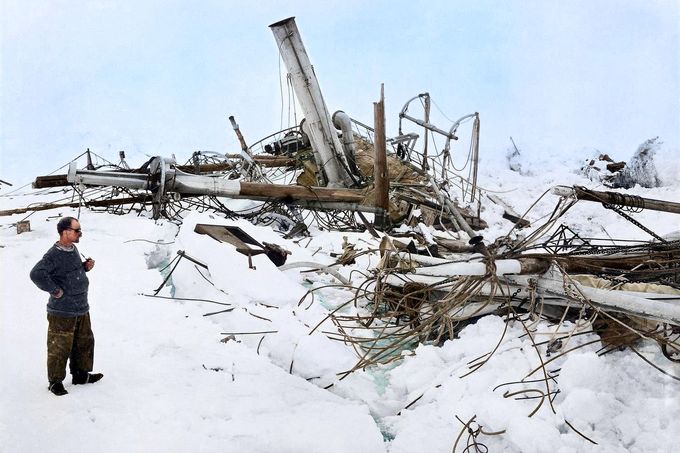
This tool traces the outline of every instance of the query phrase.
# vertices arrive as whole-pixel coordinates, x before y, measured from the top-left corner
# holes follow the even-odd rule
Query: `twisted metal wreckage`
[[[50,204],[0,213],[4,215],[63,206],[103,207],[114,213],[151,209],[153,218],[180,219],[185,210],[212,210],[230,218],[241,217],[257,223],[273,223],[287,237],[305,234],[308,223],[335,230],[369,230],[380,241],[380,262],[357,287],[345,280],[342,286],[353,291],[353,297],[328,315],[338,330],[325,334],[354,346],[360,359],[352,371],[398,359],[402,350],[420,342],[438,342],[453,338],[463,326],[490,312],[504,315],[508,322],[520,322],[540,354],[554,354],[519,382],[529,382],[542,369],[545,390],[532,389],[550,402],[555,398],[554,377],[545,365],[571,350],[567,345],[569,338],[589,332],[599,332],[604,353],[624,347],[633,348],[639,340],[658,342],[666,359],[680,361],[680,241],[665,239],[636,221],[626,211],[648,209],[680,214],[680,204],[610,192],[599,192],[580,187],[557,187],[552,192],[560,197],[550,218],[525,236],[516,232],[530,224],[494,195],[485,193],[476,184],[480,123],[478,113],[462,116],[447,131],[430,123],[430,94],[419,94],[404,104],[399,116],[399,136],[385,138],[383,94],[374,107],[374,129],[338,111],[330,115],[293,18],[270,25],[304,116],[303,122],[248,146],[233,116],[229,118],[242,147],[240,155],[197,152],[183,166],[166,157],[153,157],[139,169],[129,169],[121,152],[121,163],[79,169],[73,161],[67,175],[37,177],[34,188],[72,186],[79,199],[60,205]],[[654,241],[624,242],[581,237],[566,225],[558,224],[561,217],[580,200],[601,203],[629,220],[654,237]],[[477,232],[487,227],[479,216],[482,202],[491,201],[504,207],[504,217],[515,223],[511,232],[487,245]],[[451,147],[462,125],[472,122],[466,178],[453,168]],[[404,223],[415,226],[422,222],[451,234],[455,239],[408,233],[405,241],[394,229]],[[538,320],[550,320],[558,327],[571,320],[571,330],[557,329],[548,342],[533,338]],[[223,198],[245,198],[264,202],[258,207],[235,213],[226,206]],[[418,133],[402,131],[413,123],[424,132],[423,144],[417,147]],[[416,118],[408,110],[418,100],[423,107],[423,119]],[[470,365],[471,373],[490,359],[493,351]],[[348,304],[360,308],[357,315],[342,314]],[[364,213],[375,214],[371,225]],[[353,261],[351,253],[338,263]],[[437,140],[445,145],[437,150]]]

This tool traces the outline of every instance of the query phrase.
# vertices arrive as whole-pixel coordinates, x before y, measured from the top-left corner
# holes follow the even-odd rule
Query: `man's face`
[[[81,226],[77,220],[72,220],[70,228],[64,230],[64,233],[69,240],[74,243],[78,243],[80,238],[82,235]]]

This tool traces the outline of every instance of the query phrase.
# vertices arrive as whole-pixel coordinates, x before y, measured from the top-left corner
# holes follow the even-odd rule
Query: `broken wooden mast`
[[[153,192],[154,215],[156,219],[160,214],[160,206],[171,192],[183,196],[196,196],[205,195],[232,198],[244,198],[256,200],[277,200],[293,204],[318,208],[338,209],[342,208],[375,213],[376,207],[363,205],[364,195],[363,191],[355,189],[253,183],[208,176],[187,174],[178,170],[172,159],[156,157],[150,161],[147,173],[137,173],[106,171],[78,170],[75,162],[71,163],[67,177],[68,183],[101,186],[113,186]]]
[[[275,37],[280,53],[290,76],[294,91],[305,116],[305,130],[309,136],[312,146],[318,153],[320,161],[317,161],[317,166],[327,179],[328,185],[336,187],[342,186],[349,187],[352,183],[352,179],[343,158],[343,148],[333,126],[332,120],[324,100],[315,74],[293,17],[274,23],[270,27]]]
[[[375,139],[374,140],[374,177],[376,206],[380,208],[382,212],[376,215],[375,220],[376,227],[384,229],[388,227],[389,221],[389,182],[387,168],[385,124],[384,89],[384,85],[381,85],[381,89],[380,100],[374,104]]]
[[[598,191],[586,189],[585,187],[577,186],[570,187],[566,186],[557,186],[552,189],[552,193],[564,197],[569,197],[587,201],[599,202],[607,205],[620,206],[624,206],[639,209],[647,209],[680,214],[680,203],[653,199],[646,198],[609,191]]]

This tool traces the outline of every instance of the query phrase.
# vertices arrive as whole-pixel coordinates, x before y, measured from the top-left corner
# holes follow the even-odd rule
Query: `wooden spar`
[[[428,276],[444,278],[455,276],[483,276],[487,274],[489,270],[486,263],[481,260],[481,255],[477,260],[453,262],[444,259],[420,255],[412,254],[405,252],[397,252],[401,260],[415,262],[423,264],[423,267],[417,267],[411,270],[412,273],[419,276]],[[507,274],[541,274],[545,272],[550,268],[550,261],[534,258],[519,258],[517,259],[494,260],[494,265],[495,273],[499,276]]]
[[[664,294],[621,291],[607,291],[588,288],[595,291],[591,295],[590,302],[593,306],[610,312],[627,314],[657,321],[678,323],[678,305],[677,297]],[[498,287],[485,282],[477,295],[484,298],[483,302],[476,302],[472,299],[464,304],[454,307],[446,315],[453,320],[463,320],[491,313],[508,303],[516,307],[525,304],[521,300],[529,297],[527,281],[528,276],[516,276],[512,278],[516,283],[504,281],[502,286],[505,291],[500,291]],[[401,287],[414,282],[431,286],[434,291],[441,291],[443,296],[448,293],[450,283],[444,283],[441,278],[421,276],[389,274],[385,282],[392,286]],[[566,307],[575,307],[575,303],[564,297],[564,292],[559,290],[560,283],[550,291],[539,287],[539,291],[541,303],[547,306]],[[516,298],[511,300],[507,297],[511,294],[515,294]],[[618,299],[626,302],[612,302]],[[494,299],[488,298],[495,295]]]
[[[90,207],[102,207],[115,206],[127,204],[151,202],[152,198],[150,195],[141,195],[134,197],[113,199],[99,200],[78,202],[62,203],[47,203],[35,206],[0,211],[0,216],[6,216],[35,211],[39,211],[62,208],[65,207],[77,207],[81,206]]]
[[[312,187],[293,185],[263,184],[247,182],[240,182],[240,192],[233,198],[244,198],[260,200],[281,200],[286,201],[301,200],[323,202],[361,203],[365,197],[363,191],[356,189],[333,188],[327,187]]]
[[[376,207],[363,205],[364,194],[361,190],[334,188],[296,186],[247,183],[240,182],[241,189],[240,193],[230,196],[232,198],[240,198],[265,201],[277,200],[290,204],[298,205],[312,209],[345,209],[368,212],[376,212]],[[101,207],[114,206],[135,203],[146,203],[152,201],[152,195],[141,195],[135,197],[67,203],[49,203],[21,208],[0,211],[0,216],[6,216],[23,213],[68,207]],[[193,193],[180,193],[181,198],[194,197],[200,195]]]
[[[70,166],[67,178],[70,183],[107,187],[108,186],[125,187],[130,189],[179,194],[183,196],[199,196],[203,195],[233,198],[245,198],[259,200],[279,200],[285,202],[300,200],[316,202],[351,203],[360,203],[366,198],[362,190],[324,187],[313,187],[294,185],[266,184],[230,180],[203,175],[194,175],[177,171],[172,161],[156,156],[149,164],[150,174],[121,172],[78,170],[74,161]]]
[[[574,197],[580,200],[596,202],[618,206],[625,206],[642,209],[647,209],[680,214],[680,203],[633,196],[616,192],[608,192],[590,190],[580,186],[567,187],[565,186],[555,186],[552,191],[553,194],[565,197]]]
[[[328,201],[324,202],[301,200],[290,201],[286,200],[283,202],[287,205],[299,206],[306,209],[323,210],[337,210],[352,211],[361,214],[362,212],[375,213],[379,210],[376,207],[357,203],[341,202],[332,202]],[[367,225],[370,232],[373,228]],[[370,233],[373,235],[374,230]],[[378,237],[377,232],[375,237]]]
[[[440,246],[446,249],[451,252],[459,253],[463,252],[468,253],[472,252],[472,246],[467,243],[466,241],[462,241],[444,238],[438,237],[434,237],[435,242]]]
[[[482,242],[482,236],[475,233],[467,222],[463,217],[458,209],[451,201],[448,197],[448,195],[442,192],[435,181],[428,175],[426,175],[429,184],[435,193],[437,198],[452,216],[453,216],[452,221],[457,230],[463,230],[470,238],[470,244]]]
[[[36,189],[46,188],[68,186],[72,184],[68,182],[66,174],[57,175],[37,176],[32,186],[32,187]],[[232,169],[233,165],[229,163],[218,163],[214,164],[204,164],[199,166],[199,171],[202,173],[206,173],[224,171]],[[187,173],[194,174],[195,170],[193,165],[185,165],[175,167],[179,170]],[[116,169],[116,173],[140,173],[139,169]]]
[[[573,298],[573,294],[579,294],[598,307],[657,321],[680,325],[680,305],[672,300],[655,300],[645,297],[648,293],[641,292],[634,295],[630,292],[600,289],[589,287],[572,280],[568,285],[574,289],[568,295],[562,275],[552,269],[538,278],[536,282],[537,291],[569,298]],[[526,277],[519,276],[515,277],[506,277],[512,282],[519,285],[527,285]],[[647,297],[653,297],[652,293]]]
[[[408,202],[414,205],[420,205],[428,207],[438,212],[442,211],[442,206],[427,200],[423,200],[410,197],[400,193],[395,193],[394,197]],[[461,212],[461,214],[470,227],[474,230],[482,230],[488,227],[487,223],[478,217]],[[447,219],[451,221],[456,231],[460,231],[459,225],[452,216]]]
[[[473,142],[471,146],[472,150],[472,184],[470,197],[471,201],[474,201],[476,193],[477,187],[477,179],[479,160],[479,151],[480,129],[480,120],[478,112],[475,112],[475,118],[473,123],[472,142]]]
[[[381,89],[380,100],[374,104],[374,119],[375,123],[374,146],[374,178],[376,206],[384,211],[376,215],[375,219],[375,223],[378,228],[385,228],[388,226],[389,198],[389,181],[387,173],[386,139],[385,126],[384,93],[384,84],[381,84]]]
[[[31,187],[37,189],[57,187],[68,186],[71,184],[67,180],[67,174],[60,174],[59,175],[55,175],[37,176]]]
[[[228,117],[232,126],[236,134],[242,149],[242,151],[252,157],[248,149],[248,147],[242,134],[238,125],[235,120],[234,116],[233,115]]]
[[[38,176],[33,183],[32,187],[36,189],[69,186],[70,184],[67,180],[67,174]],[[287,167],[296,166],[296,159],[280,156],[259,156],[255,155],[254,160],[263,167]],[[218,172],[231,170],[234,166],[230,163],[226,162],[225,163],[203,164],[199,166],[199,173],[205,173]],[[175,168],[186,173],[195,174],[195,169],[193,165],[180,165]],[[134,173],[140,170],[120,169],[116,169],[117,172],[128,173]],[[243,158],[240,154],[227,154],[226,158]]]
[[[424,127],[424,138],[423,155],[422,170],[427,171],[429,167],[428,156],[428,146],[429,132],[427,128],[428,127]],[[424,93],[424,120],[427,125],[430,121],[430,115],[431,101],[429,93]]]
[[[293,158],[284,156],[254,155],[253,158],[255,162],[264,167],[289,167],[297,165],[297,160]],[[229,158],[242,158],[242,156],[237,154],[227,154],[226,157]]]
[[[574,306],[574,301],[581,299],[584,304],[612,312],[627,314],[655,321],[680,325],[680,296],[668,294],[599,289],[572,280],[565,284],[563,275],[553,267],[549,267],[549,261],[531,258],[520,258],[513,260],[496,260],[494,270],[496,275],[503,277],[501,285],[502,289],[486,281],[477,296],[495,295],[498,299],[485,301],[481,306],[472,302],[455,308],[451,315],[458,319],[480,315],[483,308],[488,305],[493,306],[507,302],[511,293],[521,298],[528,296],[530,287],[536,288],[542,302],[547,305]],[[471,276],[486,277],[489,270],[483,262],[460,262],[439,264],[443,260],[427,256],[411,255],[401,252],[400,257],[423,263],[423,267],[415,268],[404,274],[392,273],[386,276],[385,283],[397,287],[403,287],[411,282],[426,285],[433,291],[448,291],[450,287],[450,278],[458,276]]]
[[[486,193],[486,195],[489,200],[496,204],[500,206],[504,209],[504,213],[502,217],[513,222],[519,228],[524,228],[530,226],[530,222],[515,212],[513,208],[506,203],[499,197],[493,194]]]

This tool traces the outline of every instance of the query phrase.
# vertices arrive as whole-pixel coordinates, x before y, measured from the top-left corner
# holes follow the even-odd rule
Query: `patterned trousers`
[[[66,376],[66,365],[68,360],[71,375],[77,376],[92,371],[94,358],[94,337],[91,327],[89,313],[75,317],[63,317],[47,313],[47,317],[49,325],[47,339],[47,369],[49,383],[62,382]]]

